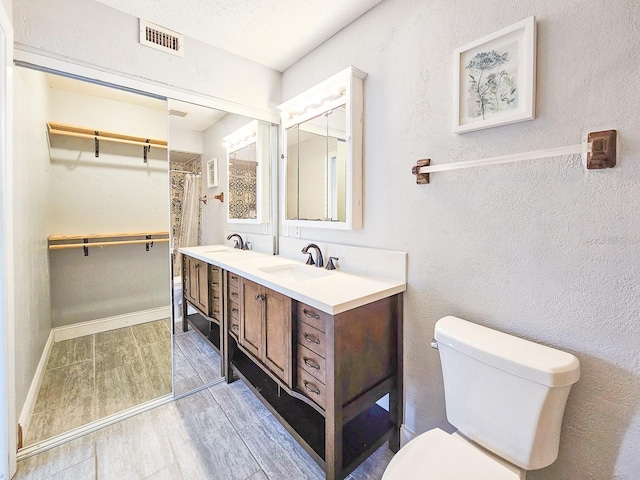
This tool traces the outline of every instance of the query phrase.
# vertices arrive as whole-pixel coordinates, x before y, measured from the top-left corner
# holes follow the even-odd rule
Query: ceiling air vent
[[[139,19],[140,27],[140,44],[148,46],[178,56],[184,56],[183,49],[183,35],[141,19]]]

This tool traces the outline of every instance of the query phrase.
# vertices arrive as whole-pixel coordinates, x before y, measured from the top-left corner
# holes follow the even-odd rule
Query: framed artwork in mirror
[[[218,187],[218,158],[213,158],[207,161],[207,187],[210,188]]]
[[[454,94],[453,129],[455,133],[460,133],[493,127],[528,120],[535,119],[535,76],[536,54],[536,30],[535,17],[532,16],[455,50],[454,55]]]

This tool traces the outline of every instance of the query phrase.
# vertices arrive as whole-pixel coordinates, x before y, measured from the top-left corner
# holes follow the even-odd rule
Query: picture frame
[[[218,158],[212,158],[206,162],[207,167],[207,187],[210,188],[218,187]]]
[[[532,16],[461,47],[454,51],[454,81],[453,132],[461,133],[494,127],[534,119],[535,114],[536,42],[536,17]]]

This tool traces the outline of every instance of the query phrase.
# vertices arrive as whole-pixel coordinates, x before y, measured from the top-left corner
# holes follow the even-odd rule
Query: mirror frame
[[[321,228],[346,230],[361,229],[363,222],[363,134],[363,107],[364,99],[363,90],[366,73],[351,66],[346,69],[278,106],[281,113],[281,148],[280,157],[283,161],[282,165],[281,222],[283,226]],[[286,218],[287,193],[286,173],[287,169],[287,129],[345,105],[346,115],[346,217],[346,221],[296,220]]]

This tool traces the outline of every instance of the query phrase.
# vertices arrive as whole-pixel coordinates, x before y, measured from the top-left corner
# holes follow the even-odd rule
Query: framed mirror
[[[283,131],[282,148],[283,193],[282,222],[285,226],[344,229],[362,229],[362,132],[363,110],[363,79],[367,74],[351,67],[277,107],[281,110]]]

